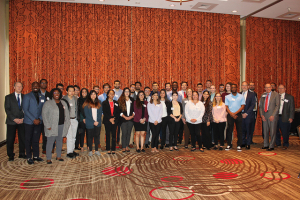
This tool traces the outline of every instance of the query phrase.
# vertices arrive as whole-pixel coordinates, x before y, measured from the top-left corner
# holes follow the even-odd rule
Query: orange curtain
[[[296,21],[289,21],[252,17],[247,19],[246,26],[246,80],[255,82],[256,89],[259,99],[264,91],[264,84],[273,82],[277,84],[284,84],[288,88],[286,92],[294,96],[295,100],[295,106],[300,107],[300,88],[299,90],[300,80],[299,78],[300,74],[300,23]],[[261,119],[257,119],[256,134],[261,134]]]
[[[193,88],[200,82],[204,83],[209,78],[218,89],[218,84],[225,83],[229,81],[239,84],[240,38],[240,21],[239,16],[207,13],[173,10],[157,9],[134,7],[132,11],[132,69],[131,73],[134,80],[140,80],[144,86],[146,85],[151,86],[152,81],[157,81],[163,87],[166,82],[177,81],[188,81],[189,86]]]

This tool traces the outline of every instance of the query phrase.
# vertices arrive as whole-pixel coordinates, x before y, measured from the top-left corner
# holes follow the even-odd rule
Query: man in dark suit
[[[34,164],[34,161],[43,161],[43,159],[39,157],[39,140],[42,129],[42,108],[45,102],[45,97],[39,93],[40,88],[40,84],[37,82],[33,82],[32,85],[32,92],[28,93],[29,94],[24,95],[23,106],[24,115],[25,137],[25,145],[27,157],[27,160],[28,164]],[[33,160],[32,157],[32,151],[33,153]]]
[[[255,95],[255,106],[253,110],[254,114],[254,121],[253,119],[251,126],[250,124],[251,140],[251,144],[257,144],[253,142],[253,136],[255,128],[257,117],[258,111],[257,113],[258,107],[257,93],[253,90],[255,90],[255,84],[254,82],[250,82],[249,85],[249,91],[253,92]]]
[[[23,86],[21,82],[17,82],[14,84],[14,88],[15,92],[5,96],[5,109],[7,116],[6,120],[7,128],[7,134],[6,138],[7,148],[7,154],[9,158],[9,161],[14,161],[14,144],[16,132],[17,128],[18,129],[19,151],[19,158],[25,158],[26,160],[25,151],[25,132],[23,120],[24,116],[22,106],[24,95],[20,92],[22,92]]]
[[[253,110],[255,106],[256,101],[255,98],[255,94],[252,92],[248,90],[248,84],[245,80],[242,84],[242,91],[241,93],[245,99],[245,106],[243,111],[242,109],[242,119],[243,117],[242,124],[243,135],[242,137],[243,143],[242,147],[246,146],[247,149],[250,149],[250,145],[252,140],[251,131],[251,125],[253,125],[254,117],[254,112]]]
[[[45,101],[47,101],[51,99],[52,98],[49,92],[46,90],[47,88],[48,81],[45,79],[41,79],[40,82],[40,93],[45,96]],[[47,137],[45,137],[44,125],[42,123],[42,136],[43,140],[42,151],[43,154],[46,154],[46,149]]]
[[[281,147],[285,150],[288,148],[289,144],[289,134],[290,128],[294,118],[295,108],[294,101],[294,97],[291,95],[286,93],[285,94],[286,90],[285,86],[281,84],[278,88],[278,89],[280,97],[279,119],[278,119],[276,135],[276,144],[277,146],[281,146],[281,138],[280,129],[282,134],[283,140],[283,147]]]
[[[279,105],[280,107],[279,100],[279,96],[277,92],[273,91],[272,90],[271,84],[265,84],[265,91],[266,91],[261,97],[259,105],[260,113],[263,122],[264,132],[264,145],[261,149],[267,149],[265,150],[270,151],[274,150],[275,143],[276,137],[276,132],[278,117]],[[270,133],[271,140],[269,143],[269,131]]]

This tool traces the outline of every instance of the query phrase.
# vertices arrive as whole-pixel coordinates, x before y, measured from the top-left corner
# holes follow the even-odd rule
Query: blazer
[[[185,114],[185,108],[186,104],[190,101],[186,98],[185,97],[182,101],[182,106],[183,110],[182,117],[184,119],[186,119]]]
[[[288,122],[289,118],[294,119],[295,111],[294,97],[292,95],[285,93],[285,97],[283,105],[282,114],[282,122]]]
[[[168,116],[171,116],[169,115],[173,114],[173,109],[172,111],[173,105],[173,103],[171,102],[167,104],[166,103]],[[179,102],[178,101],[180,108],[180,113],[182,116],[183,112],[183,108],[181,103]]]
[[[279,110],[280,106],[280,97],[278,93],[272,91],[271,93],[271,97],[269,99],[269,104],[268,111],[266,112],[264,112],[265,102],[265,98],[266,100],[267,93],[263,93],[261,97],[259,105],[260,115],[262,115],[266,117],[264,118],[269,118],[271,116],[277,117],[278,115]]]
[[[77,118],[79,122],[82,122],[86,117],[85,118],[84,108],[82,107],[86,99],[86,98],[79,97],[77,101],[78,108],[77,111],[78,111],[77,114]]]
[[[134,111],[135,115],[134,118],[134,122],[139,122],[142,116],[142,108],[137,108],[136,103],[136,101],[134,101]],[[145,109],[144,113],[144,117],[146,120],[147,122],[149,117],[148,115],[148,112],[147,107],[148,101],[146,100],[144,100],[144,109]]]
[[[17,118],[17,119],[21,119],[24,118],[24,113],[22,107],[23,106],[24,94],[21,94],[21,100],[22,98],[21,104],[21,108],[19,108],[17,98],[16,100],[15,92],[14,92],[10,94],[5,96],[5,111],[7,115],[6,122],[6,124],[12,125],[16,125],[16,124],[13,120]]]
[[[42,116],[42,109],[45,102],[45,96],[44,96],[39,93],[38,92],[39,98],[39,103],[38,105],[34,95],[33,92],[31,92],[25,95],[24,94],[23,103],[24,119],[24,123],[27,124],[32,125],[34,120],[36,119],[40,119],[41,123],[40,121],[41,124],[43,119]]]
[[[256,98],[255,93],[248,90],[247,97],[245,102],[245,106],[243,112],[242,110],[242,114],[246,113],[247,114],[247,118],[245,119],[252,117],[254,117],[254,113],[253,108],[254,110],[256,102]],[[242,94],[242,92],[239,93]]]
[[[51,99],[46,102],[45,103],[42,109],[42,114],[44,126],[45,136],[47,137],[58,136],[58,132],[59,114],[59,109],[54,99]],[[70,119],[68,106],[67,106],[66,102],[62,101],[61,102],[64,108],[64,123],[63,132],[62,136],[64,137],[67,135],[70,124]],[[48,130],[48,128],[51,128],[51,130]]]
[[[92,108],[90,108],[87,106],[84,107],[85,120],[86,128],[88,129],[92,129],[94,128],[94,124],[95,120],[93,119],[92,112]],[[98,109],[97,110],[97,122],[99,122],[97,126],[97,127],[101,127],[102,110],[102,106]]]
[[[103,101],[102,105],[103,117],[103,123],[112,123],[109,121],[111,118],[115,118],[115,124],[117,124],[119,119],[120,113],[119,109],[119,105],[117,101],[113,100],[114,106],[114,111],[112,116],[111,114],[110,105],[108,99],[104,101]]]
[[[125,120],[121,115],[122,114],[126,116],[126,117],[133,116],[131,115],[134,113],[134,109],[133,105],[134,107],[134,102],[133,98],[130,97],[130,103],[131,101],[130,106],[130,112],[129,116],[127,114],[127,107],[125,102],[125,111],[121,111],[121,107],[120,110],[120,122],[122,123],[127,121],[129,120]],[[132,119],[128,121],[133,121],[133,119]]]

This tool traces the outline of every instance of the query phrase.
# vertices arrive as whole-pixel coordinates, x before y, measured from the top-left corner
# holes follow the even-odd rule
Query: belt
[[[70,119],[76,119],[76,117],[70,117]]]

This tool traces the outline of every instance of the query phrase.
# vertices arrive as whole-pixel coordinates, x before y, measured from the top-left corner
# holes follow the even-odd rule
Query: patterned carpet
[[[145,153],[136,153],[134,148],[130,153],[123,153],[119,151],[114,155],[109,155],[102,151],[100,156],[87,156],[87,150],[75,159],[65,158],[65,151],[62,157],[66,160],[62,163],[54,159],[57,155],[53,154],[53,164],[49,165],[44,162],[28,165],[26,160],[15,157],[15,162],[9,162],[6,153],[6,146],[1,147],[0,160],[0,199],[43,199],[47,200],[86,199],[130,200],[135,199],[139,200],[150,199],[187,199],[191,200],[202,199],[299,199],[300,193],[300,180],[297,176],[300,172],[300,147],[299,138],[295,136],[290,136],[290,147],[284,151],[280,147],[271,152],[259,149],[262,145],[262,138],[257,136],[253,139],[258,145],[252,145],[250,150],[244,150],[238,153],[235,148],[230,151],[218,151],[212,150],[202,153],[198,150],[193,152],[180,146],[180,150],[170,152],[167,148],[157,153],[151,153],[148,148]]]

